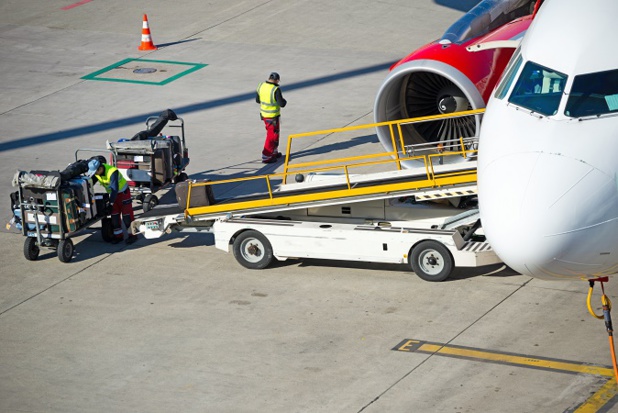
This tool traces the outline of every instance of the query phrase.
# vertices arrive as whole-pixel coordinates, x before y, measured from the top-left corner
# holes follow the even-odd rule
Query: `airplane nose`
[[[520,273],[540,278],[552,278],[565,273],[581,276],[590,276],[604,270],[599,266],[600,258],[615,249],[618,225],[616,216],[618,201],[615,177],[607,175],[587,162],[558,154],[537,152],[504,155],[484,165],[483,170],[479,169],[479,205],[483,227],[488,240],[496,252],[505,263]]]

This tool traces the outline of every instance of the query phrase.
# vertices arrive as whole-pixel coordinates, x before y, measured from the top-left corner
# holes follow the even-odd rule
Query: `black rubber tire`
[[[27,237],[25,240],[23,249],[25,258],[30,261],[37,260],[40,252],[40,248],[37,244],[37,239],[32,237]]]
[[[73,243],[71,239],[67,239],[58,241],[57,254],[60,261],[66,263],[70,262],[73,256],[74,251],[74,247]]]
[[[101,220],[101,234],[104,241],[109,243],[113,240],[114,236],[113,232],[113,228],[111,218],[106,217]]]
[[[425,240],[413,247],[409,255],[409,263],[416,274],[423,280],[434,282],[438,282],[446,280],[452,272],[454,265],[454,261],[448,248],[441,243],[433,240]]]
[[[265,269],[273,260],[274,256],[272,246],[266,237],[258,231],[252,230],[248,230],[238,235],[234,241],[233,248],[233,252],[236,259],[241,265],[249,269]]]
[[[142,206],[144,214],[145,213],[149,211],[159,204],[159,200],[157,196],[152,194],[149,194],[145,196]]]

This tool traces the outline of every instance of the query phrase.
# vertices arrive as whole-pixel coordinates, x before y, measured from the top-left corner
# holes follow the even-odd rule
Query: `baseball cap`
[[[97,170],[100,166],[100,162],[96,159],[91,159],[88,163],[88,170],[86,174],[90,179],[96,172]]]

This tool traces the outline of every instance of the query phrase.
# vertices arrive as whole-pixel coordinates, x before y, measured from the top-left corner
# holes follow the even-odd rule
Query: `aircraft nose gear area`
[[[604,287],[604,283],[608,281],[608,277],[601,277],[593,280],[589,280],[589,290],[587,298],[587,306],[591,315],[598,319],[604,319],[606,328],[608,334],[610,350],[613,366],[615,379],[618,383],[618,370],[613,337],[613,329],[611,315],[611,301],[605,293]],[[597,315],[592,307],[591,300],[595,281],[600,282],[602,290],[602,296],[601,298],[603,313],[602,315]]]

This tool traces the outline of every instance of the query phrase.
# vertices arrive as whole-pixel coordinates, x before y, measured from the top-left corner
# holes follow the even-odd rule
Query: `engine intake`
[[[485,103],[479,91],[469,79],[457,69],[443,62],[428,59],[409,61],[398,66],[392,70],[379,89],[374,106],[375,123],[395,120],[445,114],[486,107]],[[404,145],[431,143],[475,136],[480,126],[480,116],[466,117],[422,122],[402,125]],[[379,140],[387,151],[393,151],[389,127],[378,127],[377,132]]]

